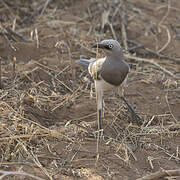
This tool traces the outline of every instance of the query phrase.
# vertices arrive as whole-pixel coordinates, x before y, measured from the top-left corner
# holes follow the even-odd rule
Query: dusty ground
[[[0,109],[0,170],[13,171],[23,171],[45,179],[98,179],[112,179],[133,180],[162,169],[171,170],[179,168],[180,160],[180,59],[180,2],[168,0],[141,0],[93,1],[89,0],[41,1],[30,0],[25,2],[20,0],[10,1],[4,0],[0,5],[1,12],[0,21],[0,53],[2,68],[1,72]],[[97,56],[91,47],[96,41],[110,38],[117,38],[125,49],[127,44],[129,52],[125,51],[126,61],[130,64],[131,69],[125,89],[125,96],[142,119],[140,126],[133,119],[125,104],[112,93],[111,96],[105,98],[105,116],[103,120],[104,131],[108,138],[99,141],[93,135],[97,131],[95,95],[90,96],[90,89],[92,81],[88,74],[74,62],[82,56],[86,57]],[[27,176],[18,175],[9,177],[9,179],[34,179]],[[9,26],[12,30],[14,25],[14,32],[19,33],[20,37],[8,30]],[[103,56],[103,52],[99,52],[98,57]],[[125,31],[121,30],[125,24]],[[108,23],[114,27],[111,29]],[[109,16],[105,17],[109,11]]]

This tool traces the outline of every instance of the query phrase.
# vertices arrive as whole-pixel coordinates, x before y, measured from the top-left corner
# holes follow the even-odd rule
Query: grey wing
[[[88,69],[89,64],[97,60],[94,58],[89,59],[85,59],[81,58],[81,59],[76,61],[76,63],[82,66],[83,67]]]

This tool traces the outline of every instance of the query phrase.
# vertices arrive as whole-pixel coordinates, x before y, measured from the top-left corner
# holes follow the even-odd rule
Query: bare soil
[[[133,180],[157,171],[178,169],[180,164],[180,50],[180,1],[162,0],[140,0],[94,1],[90,0],[40,1],[31,0],[27,1],[18,0],[12,1],[3,0],[0,6],[0,46],[1,68],[0,113],[0,170],[11,171],[22,171],[46,179],[64,180],[79,179],[99,180],[103,179],[124,180]],[[87,71],[74,63],[81,57],[104,57],[104,52],[95,53],[91,46],[98,41],[105,39],[114,39],[116,36],[124,49],[127,42],[129,53],[124,50],[126,61],[130,64],[131,68],[125,89],[125,96],[141,118],[140,125],[134,119],[126,106],[113,92],[105,97],[105,111],[103,121],[104,133],[108,138],[97,140],[97,125],[96,100],[92,80]],[[24,175],[10,175],[8,179],[32,179],[34,178]],[[12,30],[15,24],[14,32],[20,34],[20,36],[8,30],[9,26]],[[105,19],[105,14],[109,11],[109,16]],[[122,29],[125,24],[125,35]],[[121,16],[124,11],[124,20]],[[129,54],[133,58],[127,58]],[[108,24],[112,25],[112,30]]]

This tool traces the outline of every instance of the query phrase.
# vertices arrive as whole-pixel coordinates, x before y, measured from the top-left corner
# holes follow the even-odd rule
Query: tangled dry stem
[[[13,82],[9,78],[7,82],[3,82],[4,89],[0,90],[0,111],[1,113],[0,118],[1,122],[0,127],[1,166],[8,164],[8,160],[12,160],[15,164],[21,163],[27,165],[29,162],[33,168],[38,167],[44,175],[50,179],[60,171],[62,173],[79,177],[83,177],[83,173],[77,168],[70,168],[70,163],[81,160],[75,158],[79,152],[84,152],[96,155],[96,167],[101,158],[111,161],[111,157],[106,157],[100,152],[97,141],[97,152],[86,151],[82,151],[81,148],[89,139],[90,134],[94,135],[95,131],[91,127],[97,124],[85,123],[79,124],[82,120],[96,115],[96,112],[82,117],[68,120],[68,123],[62,123],[58,130],[52,126],[47,127],[34,120],[33,111],[29,115],[26,111],[26,105],[29,104],[40,111],[47,112],[48,110],[52,114],[58,109],[74,105],[80,96],[89,94],[89,90],[83,88],[85,87],[80,82],[77,86],[75,82],[75,67],[72,61],[71,45],[65,45],[68,50],[67,55],[71,65],[71,72],[69,72],[69,65],[66,64],[65,68],[59,73],[58,70],[36,61],[31,62],[31,68],[29,71],[29,65],[24,64],[24,71],[17,71],[20,65],[16,64],[16,75]],[[105,123],[112,128],[112,131],[117,131],[118,136],[114,138],[108,137],[105,141],[114,151],[113,155],[128,166],[131,166],[131,156],[134,160],[138,160],[129,145],[138,146],[148,146],[162,151],[172,160],[180,161],[178,155],[171,154],[170,152],[162,147],[150,142],[146,141],[152,135],[160,138],[163,136],[174,136],[180,133],[180,124],[170,110],[170,114],[153,115],[147,123],[145,119],[144,125],[140,126],[129,123],[119,124],[126,118],[127,110],[125,107],[118,107],[117,111],[106,108],[108,116],[113,121],[105,120]],[[152,60],[126,54],[126,57],[132,60],[135,60],[137,64],[141,62],[145,63],[147,68],[149,64],[153,65],[151,70],[163,74],[170,75],[172,79],[178,85],[173,89],[179,89],[179,81],[177,76],[169,70],[170,64],[162,65],[158,64],[159,60],[154,58]],[[107,16],[105,22],[109,24],[112,34],[115,38],[119,37],[113,27],[119,26],[115,22],[111,22],[111,18],[122,18],[121,22],[123,41],[126,50],[128,50],[128,42],[125,22],[124,15],[118,13],[111,17]],[[66,143],[66,147],[62,150],[67,156],[74,152],[73,157],[67,159],[55,152],[51,152],[50,144],[55,141],[62,141]],[[46,148],[48,143],[50,158],[54,159],[53,163],[46,167],[43,166],[38,151]],[[37,82],[32,78],[36,73],[43,71],[54,83],[49,85],[43,81]],[[90,49],[87,40],[74,38],[71,42],[74,45],[79,45],[89,53],[94,54],[95,52]],[[29,176],[35,179],[43,179],[36,176],[23,172],[4,171],[0,170],[2,180],[7,175],[22,175]],[[179,175],[179,169],[172,171],[162,171],[152,175],[140,179],[146,179],[154,177],[163,177],[167,175]],[[153,125],[152,121],[157,117],[165,121],[168,116],[172,116],[174,120],[171,124],[163,124]],[[162,52],[168,45],[171,39],[167,28],[168,40],[158,52]],[[70,81],[64,78],[57,78],[61,75],[69,74],[69,77],[73,77]],[[40,14],[43,15],[49,1],[46,1]],[[90,29],[94,29],[99,28],[99,23],[94,23]],[[90,15],[98,13],[99,9],[89,11]],[[58,22],[67,25],[76,25],[76,23],[62,22]],[[36,33],[37,46],[41,45],[39,41],[37,30]],[[112,9],[116,9],[112,3],[108,1],[107,2]],[[162,20],[159,25],[163,23],[164,19],[168,16],[169,11]],[[23,84],[27,84],[27,88],[23,89]],[[149,79],[144,79],[144,82],[149,82]],[[129,12],[129,6],[125,6]],[[149,115],[143,115],[144,119]],[[87,23],[86,19],[83,23]],[[52,85],[54,89],[49,87]],[[140,72],[145,74],[147,72]]]

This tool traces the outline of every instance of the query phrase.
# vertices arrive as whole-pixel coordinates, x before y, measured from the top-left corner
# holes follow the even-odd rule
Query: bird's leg
[[[101,117],[104,118],[104,111],[105,103],[103,97],[102,100],[102,110],[101,115],[102,113]]]
[[[123,101],[124,101],[130,111],[132,115],[133,119],[135,119],[137,124],[140,125],[142,122],[141,118],[138,116],[134,109],[128,102],[125,98],[124,95],[124,84],[123,86],[118,88],[118,94]],[[119,89],[122,88],[121,90]]]
[[[102,128],[102,118],[101,120],[102,116],[102,109],[98,109],[98,130],[101,130]]]
[[[95,80],[95,86],[96,94],[97,110],[98,127],[98,131],[100,131],[102,128],[102,119],[103,103],[103,91],[102,82],[98,80]]]
[[[121,96],[121,98],[125,103],[129,109],[132,115],[133,119],[135,119],[137,124],[140,125],[142,124],[142,120],[141,119],[137,114],[134,109],[127,101],[124,96]]]
[[[98,130],[101,130],[102,128],[102,116],[103,106],[102,91],[101,90],[97,90],[96,96],[97,100],[97,109],[98,113],[97,111],[98,115],[97,118],[98,116]]]
[[[118,88],[118,93],[120,96],[120,89],[119,89],[120,87],[121,88],[121,96],[124,96],[124,90],[127,86],[127,84],[128,74],[125,79],[121,85],[121,86]]]
[[[98,91],[100,92],[97,92],[97,113],[98,117],[97,115],[98,121],[98,137],[102,138],[103,136],[104,138],[104,135],[102,127],[102,120],[103,106],[103,95],[102,91]]]

